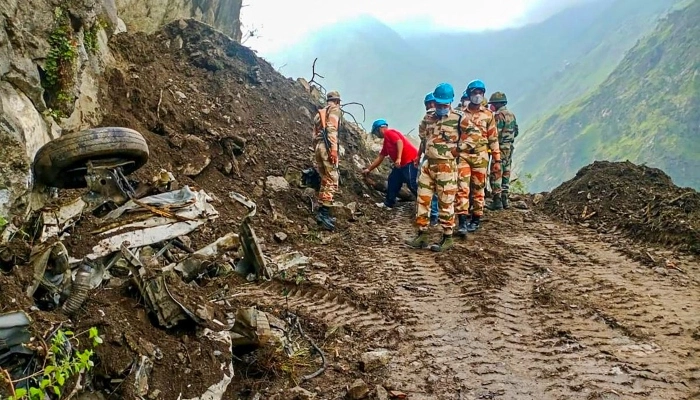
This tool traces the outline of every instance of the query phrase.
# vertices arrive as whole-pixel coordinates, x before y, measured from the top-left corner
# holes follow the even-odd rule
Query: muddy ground
[[[311,166],[309,133],[314,101],[300,84],[283,78],[253,53],[200,24],[182,21],[171,24],[155,35],[117,35],[110,43],[118,64],[105,75],[110,87],[101,100],[109,114],[102,123],[139,129],[148,141],[152,158],[133,178],[150,181],[161,168],[173,172],[179,182],[214,194],[220,218],[190,236],[194,249],[238,228],[246,210],[228,195],[232,190],[244,194],[259,205],[253,223],[269,256],[300,250],[314,261],[301,278],[250,283],[234,274],[200,280],[195,285],[179,287],[178,294],[195,302],[226,298],[219,311],[227,315],[251,304],[282,318],[288,310],[300,316],[303,329],[327,357],[327,368],[321,376],[302,382],[301,377],[317,370],[321,363],[308,340],[298,337],[301,353],[292,359],[262,351],[236,355],[234,376],[223,399],[294,398],[287,390],[299,384],[320,399],[342,398],[357,379],[363,379],[371,393],[366,398],[380,398],[384,387],[392,398],[427,399],[681,399],[700,397],[700,265],[689,244],[697,232],[697,207],[688,202],[698,198],[639,167],[622,164],[594,164],[544,198],[534,209],[489,212],[479,230],[445,255],[407,249],[401,243],[412,234],[412,202],[382,213],[374,205],[382,196],[364,184],[351,157],[372,158],[360,139],[347,131],[340,138],[347,152],[342,163],[341,202],[356,202],[359,212],[352,222],[339,217],[339,230],[332,234],[317,230],[305,191],[294,187],[277,191],[265,184],[267,176],[282,176],[289,165],[299,169]],[[156,399],[195,398],[221,379],[224,349],[192,323],[165,330],[157,326],[132,286],[119,278],[92,292],[81,310],[70,319],[57,312],[36,310],[21,291],[32,279],[25,267],[0,276],[2,312],[23,309],[33,317],[37,334],[63,323],[80,331],[96,325],[105,341],[97,350],[97,364],[89,390],[100,390],[111,398],[134,398],[134,364],[143,354],[155,360],[148,391]],[[363,352],[386,348],[393,355],[387,365],[369,371],[360,363]],[[72,254],[87,253],[94,243],[86,239],[66,242]],[[617,184],[631,171],[637,171],[646,191],[639,193],[638,186]],[[644,224],[634,216],[649,204]],[[279,231],[289,236],[279,244],[272,236]],[[79,194],[63,191],[59,202]],[[604,195],[615,192],[614,204]],[[633,217],[619,218],[622,209]]]

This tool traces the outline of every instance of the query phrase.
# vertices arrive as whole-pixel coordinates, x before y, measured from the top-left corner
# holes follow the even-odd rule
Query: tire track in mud
[[[358,333],[369,336],[381,335],[394,330],[399,324],[372,310],[367,310],[355,304],[337,292],[327,290],[321,286],[312,284],[299,286],[289,283],[273,280],[259,284],[249,284],[241,286],[236,294],[237,298],[252,300],[261,305],[278,308],[282,306],[288,306],[291,311],[305,317],[309,317],[322,320],[329,328],[342,325]]]
[[[544,296],[537,296],[550,303],[551,307],[542,308],[545,332],[557,333],[567,341],[575,340],[595,357],[605,356],[616,363],[611,369],[591,371],[575,370],[571,380],[573,387],[590,387],[600,391],[611,390],[626,396],[648,396],[652,398],[682,398],[700,389],[700,360],[697,355],[700,348],[700,342],[692,338],[690,332],[700,324],[700,317],[692,310],[697,310],[700,303],[697,287],[680,288],[666,279],[662,279],[649,269],[625,257],[590,235],[580,234],[553,223],[540,224],[532,234],[539,244],[528,249],[537,256],[552,254],[557,261],[536,286]]]
[[[446,267],[433,253],[402,248],[373,247],[374,264],[390,270],[396,286],[396,302],[402,302],[414,315],[409,331],[413,340],[407,341],[394,363],[392,378],[413,398],[456,398],[457,393],[483,398],[554,399],[602,398],[684,398],[698,389],[698,343],[686,332],[698,326],[698,318],[690,314],[699,307],[698,296],[688,287],[681,296],[671,296],[674,287],[667,283],[660,288],[648,271],[644,281],[619,282],[619,271],[610,271],[610,261],[632,271],[645,268],[612,250],[597,239],[581,238],[560,225],[538,222],[513,227],[509,222],[495,221],[496,230],[510,229],[512,245],[518,248],[517,256],[507,262],[466,266],[467,272],[454,279],[445,272]],[[487,229],[480,231],[477,245],[487,245],[493,234]],[[505,279],[494,283],[487,275],[505,273]],[[683,311],[679,313],[669,306],[680,299]],[[687,334],[680,340],[678,323],[673,319],[685,321],[681,329]],[[465,253],[460,244],[452,251],[456,254]],[[648,297],[647,293],[656,293],[663,301]],[[659,322],[667,320],[668,324],[659,326]],[[379,231],[384,238],[389,232]],[[471,238],[466,246],[474,246]]]
[[[401,266],[393,277],[396,287],[396,302],[403,302],[414,316],[409,322],[409,332],[412,340],[407,342],[394,363],[392,379],[414,399],[456,398],[458,392],[469,392],[487,398],[502,395],[520,399],[535,398],[542,389],[531,369],[521,367],[516,364],[529,352],[526,345],[521,340],[528,328],[527,314],[522,313],[525,303],[515,295],[500,295],[498,290],[484,289],[478,274],[462,279],[459,285],[445,272],[445,268],[438,263],[434,253],[404,248],[385,249],[381,264]],[[378,254],[382,249],[374,249]],[[530,358],[538,356],[530,353]],[[491,314],[485,317],[484,312]]]

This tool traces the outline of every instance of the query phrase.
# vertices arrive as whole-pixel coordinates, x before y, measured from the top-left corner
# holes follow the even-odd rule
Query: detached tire
[[[87,161],[107,160],[132,161],[132,163],[122,167],[125,174],[130,174],[143,166],[148,161],[149,153],[147,143],[140,133],[131,129],[120,127],[104,127],[85,130],[67,134],[49,142],[40,148],[36,154],[32,168],[36,180],[48,186],[67,189],[83,188],[87,186],[85,179]]]

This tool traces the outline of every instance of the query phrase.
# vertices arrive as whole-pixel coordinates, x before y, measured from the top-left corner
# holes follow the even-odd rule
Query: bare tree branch
[[[358,105],[362,108],[363,112],[363,122],[365,122],[366,118],[366,111],[364,105],[360,103],[356,102],[350,102],[346,103],[343,103],[341,106],[341,111],[345,106],[350,105]],[[345,112],[344,109],[343,111]],[[350,115],[352,115],[351,113]]]
[[[341,109],[342,116],[344,117],[345,114],[348,114],[353,120],[356,125],[360,127],[364,130],[366,131],[366,130],[362,124],[358,122],[357,121],[353,114],[350,113]]]
[[[322,90],[322,94],[326,94],[327,90],[318,82],[314,79],[317,77],[324,79],[325,79],[325,77],[315,72],[315,65],[318,59],[319,58],[315,58],[312,65],[312,78],[308,81],[309,85],[315,84],[319,89],[320,90]]]

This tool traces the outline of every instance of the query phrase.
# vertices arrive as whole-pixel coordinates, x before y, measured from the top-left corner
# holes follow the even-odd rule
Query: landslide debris
[[[134,175],[142,179],[151,179],[161,168],[171,171],[179,182],[204,188],[224,203],[216,206],[221,215],[210,236],[226,233],[230,223],[239,223],[243,208],[228,196],[231,191],[241,193],[257,203],[260,217],[274,223],[261,225],[261,229],[290,229],[297,234],[312,216],[308,191],[276,184],[283,181],[283,177],[313,165],[311,138],[312,119],[320,100],[311,96],[300,82],[285,78],[252,51],[206,25],[193,20],[180,20],[166,25],[160,32],[150,35],[140,33],[115,35],[110,43],[118,67],[106,70],[107,89],[100,98],[107,115],[101,125],[130,127],[142,133],[148,142],[151,154],[148,164]],[[351,123],[343,123],[339,137],[341,152],[341,190],[336,200],[345,204],[358,200],[358,196],[368,191],[355,164],[353,155],[365,160],[372,158],[363,141],[364,132]],[[271,218],[276,214],[284,214],[286,218]]]
[[[180,239],[180,246],[196,250],[238,231],[249,210],[239,201],[240,195],[256,203],[257,214],[251,219],[265,257],[295,250],[313,253],[308,241],[339,240],[322,236],[313,218],[314,190],[297,186],[300,171],[312,166],[311,127],[313,112],[325,102],[299,82],[284,78],[254,52],[206,25],[193,20],[175,21],[154,34],[124,33],[112,36],[109,47],[116,61],[105,72],[100,101],[106,116],[99,126],[127,127],[139,131],[149,144],[149,162],[127,178],[141,184],[154,185],[165,169],[181,189],[185,184],[194,192],[207,192],[218,215]],[[290,335],[295,351],[290,358],[282,347],[266,347],[263,353],[236,354],[233,378],[229,372],[231,349],[220,334],[241,309],[258,306],[276,328],[288,320],[286,298],[291,287],[294,295],[302,292],[302,287],[322,285],[315,283],[276,282],[286,290],[269,299],[240,297],[246,278],[234,273],[206,274],[188,282],[172,272],[156,283],[174,290],[159,299],[196,314],[175,327],[166,327],[155,318],[142,289],[130,284],[126,274],[115,273],[102,284],[90,290],[82,306],[69,318],[58,309],[47,308],[24,293],[36,278],[29,261],[42,229],[21,230],[2,252],[0,280],[0,311],[25,310],[32,319],[31,332],[38,341],[61,326],[81,332],[96,327],[104,341],[95,351],[97,361],[90,389],[123,398],[149,397],[154,398],[195,398],[214,386],[232,381],[224,397],[273,393],[318,368],[318,356],[300,333]],[[341,189],[336,200],[343,204],[337,225],[341,231],[352,223],[354,214],[378,217],[380,212],[372,203],[378,194],[363,182],[359,168],[372,158],[361,129],[345,120],[340,130],[341,160]],[[311,381],[323,392],[336,394],[355,374],[346,367],[365,346],[350,339],[329,342],[324,336],[333,327],[304,314],[297,326],[322,345],[333,345],[335,365],[325,372],[323,382]],[[62,241],[69,256],[77,260],[94,252],[101,219],[84,212]],[[161,243],[148,251],[159,253],[148,278],[164,272],[163,254],[187,252]],[[60,190],[48,208],[57,211],[82,195],[86,190]],[[340,305],[347,303],[353,294],[334,293]],[[40,226],[39,217],[16,226]],[[233,255],[224,255],[217,262],[232,264]],[[338,258],[327,251],[326,263]],[[24,364],[17,363],[17,372],[23,374]],[[271,321],[276,316],[286,321]]]
[[[561,185],[546,195],[540,205],[541,210],[566,222],[582,224],[606,233],[620,233],[635,240],[667,246],[700,254],[700,193],[690,188],[681,188],[675,185],[667,174],[658,169],[626,162],[597,161],[578,171],[575,177]]]

